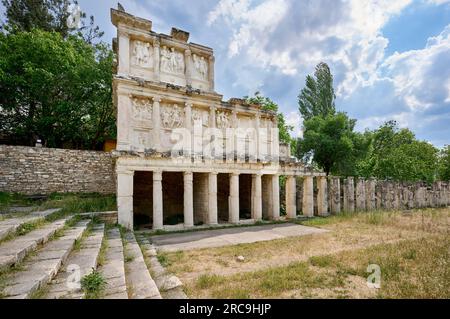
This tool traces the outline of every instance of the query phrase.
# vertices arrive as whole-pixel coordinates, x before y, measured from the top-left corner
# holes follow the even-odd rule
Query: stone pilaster
[[[186,85],[188,86],[192,86],[192,66],[191,51],[188,49],[187,51],[186,49],[184,53],[185,57],[185,64],[186,66],[185,71]]]
[[[191,102],[186,102],[185,105],[185,129],[189,132],[189,136],[186,141],[184,141],[183,153],[184,155],[188,154],[190,156],[195,154],[194,145],[196,145],[195,137],[195,133],[193,132],[192,125],[192,106],[193,106]]]
[[[129,230],[133,230],[133,187],[134,171],[117,171],[117,195],[118,217],[118,223]]]
[[[230,186],[229,207],[229,222],[233,224],[237,224],[239,221],[239,174],[237,173],[234,173],[230,174]]]
[[[320,176],[317,178],[318,192],[317,199],[318,215],[321,216],[328,216],[328,203],[327,194],[328,196],[327,187],[327,178],[324,176]]]
[[[153,96],[153,144],[156,151],[160,151],[161,149],[160,134],[160,105],[161,99],[159,96],[155,96],[154,98]]]
[[[210,225],[214,225],[218,224],[218,213],[217,192],[217,178],[218,174],[213,172],[209,174],[208,179],[208,187],[209,185],[208,194],[208,224]]]
[[[130,150],[130,126],[129,124],[131,120],[131,111],[130,96],[124,94],[118,93],[117,102],[118,103],[117,107],[118,111],[117,122],[117,150]]]
[[[254,174],[252,177],[252,205],[251,207],[252,211],[251,213],[252,217],[255,221],[262,220],[262,175],[260,174]]]
[[[254,141],[256,145],[255,150],[256,154],[255,155],[255,161],[257,162],[261,159],[260,152],[260,145],[261,141],[260,132],[260,123],[261,121],[260,116],[258,113],[255,117],[255,130],[256,134],[255,141]]]
[[[162,180],[162,171],[154,171],[153,174],[153,230],[163,229],[163,203]]]
[[[294,219],[295,219],[297,214],[296,203],[296,180],[295,176],[287,176],[286,183],[286,208],[287,218]]]
[[[154,78],[156,82],[160,82],[160,41],[156,38],[153,44],[154,50],[153,58],[154,64]]]
[[[303,215],[309,217],[313,217],[314,215],[314,200],[313,181],[313,177],[311,176],[304,176],[303,185],[303,199],[302,203]]]
[[[184,172],[184,226],[187,227],[193,227],[194,225],[193,206],[193,173],[191,172]]]
[[[354,178],[352,177],[348,177],[344,182],[344,211],[349,212],[354,212],[355,208],[355,199],[354,182]]]
[[[272,178],[272,204],[273,202],[272,210],[273,208],[272,215],[272,220],[279,220],[280,216],[280,197],[279,180],[279,176],[277,175],[273,175]]]
[[[359,211],[365,211],[366,209],[366,197],[365,180],[361,178],[359,178],[356,183],[356,210]]]
[[[118,76],[121,76],[128,77],[130,72],[130,38],[128,33],[122,31],[118,33],[118,41],[119,49],[118,47],[119,52],[118,57],[119,57],[118,66],[118,71],[117,69]]]
[[[210,56],[209,59],[209,75],[210,91],[213,92],[214,92],[215,88],[215,79],[214,81],[215,74],[214,76],[215,70],[215,60],[214,56]]]

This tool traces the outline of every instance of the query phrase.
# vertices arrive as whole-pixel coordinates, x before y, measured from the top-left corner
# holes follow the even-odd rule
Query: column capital
[[[156,170],[154,171],[153,172],[153,181],[161,181],[162,179],[162,171],[160,170]]]
[[[231,172],[230,175],[233,176],[238,176],[241,174],[238,172]]]
[[[185,171],[184,173],[183,171],[183,176],[186,177],[191,177],[192,179],[193,175],[193,172],[191,171]]]
[[[216,175],[216,176],[220,173],[214,172],[209,172],[209,175]]]
[[[157,38],[155,38],[153,42],[153,46],[158,47],[160,47],[160,40]]]
[[[214,61],[215,63],[215,58],[212,54],[210,57],[209,55],[209,61],[213,63]]]
[[[134,171],[132,170],[124,170],[120,169],[122,170],[117,170],[116,172],[119,176],[119,174],[121,175],[125,175],[134,176]]]
[[[186,49],[184,52],[184,53],[186,57],[190,57],[192,53],[190,49]]]
[[[162,100],[160,96],[157,95],[153,97],[153,102],[156,103],[160,103]]]
[[[185,107],[190,108],[194,107],[193,106],[193,103],[189,101],[185,102]]]

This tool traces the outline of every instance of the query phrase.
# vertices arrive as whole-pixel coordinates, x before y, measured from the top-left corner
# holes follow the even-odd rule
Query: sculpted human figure
[[[166,46],[163,46],[162,50],[161,51],[161,68],[163,71],[170,72],[170,66],[169,68],[171,54]]]

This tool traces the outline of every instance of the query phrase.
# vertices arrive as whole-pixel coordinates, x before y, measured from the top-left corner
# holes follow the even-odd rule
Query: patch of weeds
[[[415,260],[417,256],[417,252],[414,248],[410,249],[403,253],[402,256],[404,259],[413,260]]]
[[[214,287],[215,285],[223,283],[225,280],[225,278],[221,276],[217,275],[213,275],[203,274],[197,278],[196,285],[197,288],[202,289],[208,289]]]
[[[36,221],[22,224],[19,227],[16,231],[16,236],[22,236],[44,225],[46,221],[42,220],[38,220]]]
[[[333,259],[331,256],[327,255],[323,256],[313,256],[309,258],[309,263],[310,261],[311,265],[318,267],[328,267],[332,265]]]
[[[125,261],[126,263],[131,262],[134,260],[134,256],[130,255],[131,254],[126,254],[125,259]]]
[[[97,261],[97,263],[99,266],[103,266],[105,264],[106,260],[106,254],[108,247],[108,242],[106,238],[106,236],[104,236],[101,246]]]
[[[384,214],[379,212],[369,212],[364,214],[365,220],[366,223],[372,225],[380,225],[384,224],[385,218]]]
[[[103,291],[106,285],[106,281],[103,277],[101,273],[94,269],[93,268],[93,272],[91,274],[84,276],[81,280],[81,287],[85,294],[85,298],[88,299],[98,299],[101,294]]]
[[[157,258],[159,262],[163,267],[167,267],[171,265],[171,263],[167,254],[168,253],[163,252],[158,252],[157,257]]]
[[[216,290],[212,292],[212,296],[216,298],[225,299],[250,299],[250,293],[248,290],[241,288],[232,288],[230,289],[220,290]]]

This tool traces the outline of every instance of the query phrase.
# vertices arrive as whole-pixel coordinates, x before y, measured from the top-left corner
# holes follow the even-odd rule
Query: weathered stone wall
[[[413,183],[386,181],[377,181],[373,179],[366,180],[362,179],[355,179],[351,177],[345,179],[343,185],[339,188],[340,179],[336,177],[332,177],[328,179],[328,185],[330,185],[330,195],[328,199],[331,215],[340,212],[340,206],[342,206],[344,211],[350,212],[354,211],[389,210],[401,210],[417,208],[434,207],[450,206],[450,182],[436,182],[430,185],[421,182]]]
[[[55,192],[63,193],[68,192],[113,194],[116,192],[114,162],[111,153],[102,152],[44,148],[0,145],[0,192],[15,192],[28,195],[39,194],[49,194]]]

